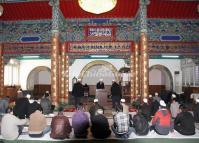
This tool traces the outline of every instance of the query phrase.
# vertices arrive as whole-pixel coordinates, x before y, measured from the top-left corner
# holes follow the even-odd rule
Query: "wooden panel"
[[[40,97],[44,95],[45,91],[47,91],[51,92],[51,85],[45,85],[41,84],[43,85],[34,85],[34,89],[33,94],[35,96]]]
[[[160,90],[165,90],[165,85],[149,85],[149,94],[155,95],[153,94],[156,92],[160,93],[162,91]]]
[[[4,86],[4,96],[9,96],[11,99],[11,101],[15,99],[17,96],[17,92],[20,87],[21,86]]]
[[[187,87],[183,86],[182,89],[184,91],[189,91],[191,95],[192,92],[193,93],[199,93],[199,87]]]

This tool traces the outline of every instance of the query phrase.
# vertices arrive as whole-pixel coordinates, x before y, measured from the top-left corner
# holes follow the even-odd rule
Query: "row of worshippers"
[[[167,135],[171,132],[173,132],[173,128],[180,133],[184,135],[194,135],[195,133],[194,119],[191,113],[187,111],[186,105],[181,105],[179,108],[180,113],[178,114],[173,123],[171,115],[169,111],[166,107],[166,103],[162,100],[160,100],[160,105],[159,109],[155,114],[151,121],[151,128],[146,118],[142,115],[142,111],[138,111],[136,115],[132,116],[127,113],[123,112],[123,105],[116,104],[116,113],[113,114],[113,124],[111,127],[112,131],[115,133],[116,137],[123,138],[128,138],[131,133],[134,132],[138,135],[148,135],[149,130],[153,130],[161,135]],[[46,119],[40,108],[38,108],[30,115],[28,131],[29,136],[34,137],[42,137],[43,135],[51,130],[50,137],[56,139],[62,139],[69,138],[73,127],[74,135],[77,138],[86,138],[88,134],[88,130],[90,126],[89,117],[84,110],[83,104],[79,103],[76,111],[72,117],[72,124],[71,126],[68,117],[64,116],[63,112],[63,108],[59,108],[59,112],[57,116],[53,117],[50,126],[47,126]],[[103,108],[98,104],[96,99],[94,105],[90,109],[90,113],[91,129],[92,135],[96,138],[107,138],[111,133],[108,120],[103,113]],[[3,138],[12,140],[16,139],[22,133],[23,125],[27,125],[27,119],[20,119],[13,115],[9,113],[3,116],[1,123],[1,133]],[[121,102],[125,102],[123,98]],[[95,114],[92,114],[94,110]]]
[[[82,103],[82,99],[84,96],[85,89],[81,82],[81,79],[79,79],[78,78],[77,83],[75,83],[72,90],[72,94],[74,98],[75,102],[75,107],[77,107],[77,106],[81,101]],[[113,108],[115,108],[115,104],[120,102],[121,98],[122,98],[122,94],[120,85],[114,80],[112,81],[111,90],[111,95]],[[103,79],[100,79],[98,83],[96,85],[96,89],[103,89],[105,88],[104,84]]]
[[[22,94],[18,94],[17,98],[14,104],[13,110],[13,114],[21,119],[28,118],[33,111],[37,108],[39,107],[42,108],[44,114],[48,114],[53,112],[53,106],[49,96],[49,92],[47,91],[46,91],[41,99],[39,99],[36,97],[33,98],[35,99],[32,99],[30,94],[28,94],[25,96]],[[6,113],[7,110],[9,106],[10,99],[9,97],[5,97],[0,100],[0,113],[2,114]]]

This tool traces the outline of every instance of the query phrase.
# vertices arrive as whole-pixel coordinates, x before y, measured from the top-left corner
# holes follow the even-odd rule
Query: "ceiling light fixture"
[[[108,58],[110,56],[108,55],[92,55],[89,57],[94,58]]]
[[[117,2],[117,0],[78,0],[79,6],[85,11],[96,14],[99,14],[107,12],[111,10],[116,6]]]

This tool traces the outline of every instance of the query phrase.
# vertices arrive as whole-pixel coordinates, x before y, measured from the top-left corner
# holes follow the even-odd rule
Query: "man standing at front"
[[[112,82],[111,90],[112,100],[113,108],[115,108],[115,105],[116,103],[119,104],[122,96],[121,89],[118,83],[114,80]]]
[[[77,105],[81,102],[84,95],[84,88],[81,82],[81,79],[78,79],[77,83],[75,83],[73,87],[72,94],[74,96],[75,102],[75,106],[77,109]]]

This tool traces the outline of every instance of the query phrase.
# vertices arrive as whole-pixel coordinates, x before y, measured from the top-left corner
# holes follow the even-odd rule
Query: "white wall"
[[[150,59],[149,62],[149,68],[154,65],[162,65],[168,68],[172,75],[173,81],[173,88],[175,92],[175,82],[177,81],[174,81],[175,77],[174,79],[175,75],[174,72],[177,71],[179,71],[180,72],[179,77],[181,78],[177,78],[180,80],[178,82],[180,87],[182,87],[182,75],[181,66],[180,59]],[[179,89],[177,90],[181,90],[183,89]],[[176,91],[179,92],[181,91]]]
[[[35,68],[39,66],[45,66],[49,68],[51,68],[51,60],[49,59],[44,59],[40,60],[36,59],[38,60],[21,60],[20,63],[20,84],[23,90],[26,90],[27,79],[30,72]]]
[[[164,83],[162,81],[162,72],[161,71],[157,69],[154,69],[150,71],[149,74],[149,85],[163,85]]]
[[[20,84],[23,90],[27,90],[26,89],[27,78],[30,72],[35,68],[39,66],[45,66],[51,68],[51,60],[49,59],[43,59],[41,60],[21,60],[20,63],[19,76],[15,75],[13,75],[17,78],[14,78],[14,80],[18,80],[17,79],[18,76],[19,78]],[[149,67],[153,66],[154,65],[162,65],[168,68],[170,71],[174,81],[174,72],[176,71],[180,71],[179,78],[179,82],[178,82],[181,87],[182,83],[182,75],[180,61],[179,59],[150,59],[149,62]],[[95,60],[99,60],[97,59],[77,59],[69,68],[69,91],[73,90],[72,89],[72,78],[75,77],[73,76],[78,77],[82,69],[89,63]],[[126,67],[124,60],[122,59],[107,59],[103,61],[106,61],[110,63],[115,66],[116,69],[118,70],[125,65]],[[5,80],[4,81],[5,85],[9,83],[10,83],[10,74],[8,74],[9,69],[8,67],[6,68],[5,66],[4,78]],[[172,82],[175,83],[175,81]]]

